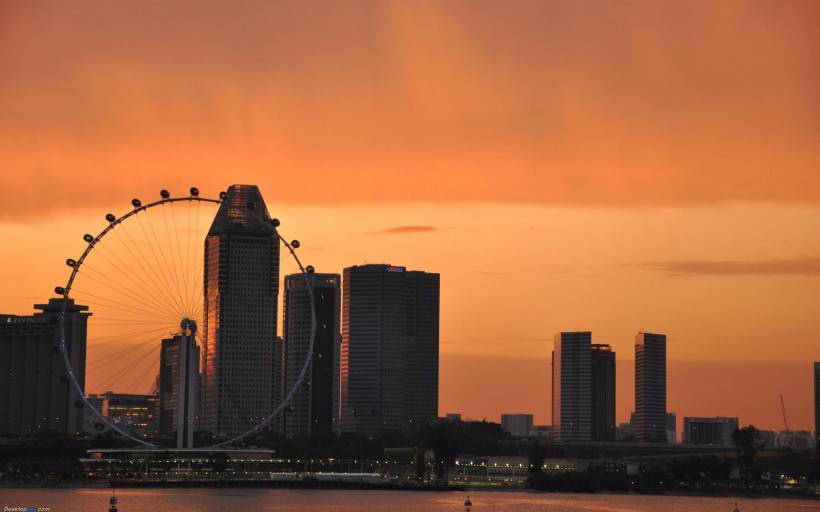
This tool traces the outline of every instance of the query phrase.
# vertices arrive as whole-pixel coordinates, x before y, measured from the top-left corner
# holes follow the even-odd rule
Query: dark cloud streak
[[[802,257],[789,259],[775,259],[752,261],[726,260],[688,260],[657,262],[645,262],[629,266],[646,270],[661,271],[673,276],[731,276],[754,275],[764,276],[785,275],[820,276],[820,257]]]

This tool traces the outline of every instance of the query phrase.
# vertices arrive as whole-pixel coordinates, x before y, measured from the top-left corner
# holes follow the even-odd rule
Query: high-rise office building
[[[739,422],[737,417],[717,417],[713,418],[693,417],[684,417],[683,434],[683,442],[689,444],[728,446],[733,445],[732,435],[738,428]]]
[[[591,422],[592,426],[591,439],[595,441],[615,441],[616,382],[616,368],[615,353],[610,345],[604,344],[592,344],[590,357],[591,373]]]
[[[161,343],[158,393],[159,409],[159,432],[161,436],[176,432],[187,439],[191,438],[197,423],[201,379],[199,364],[201,358],[199,346],[192,340],[190,344],[191,352],[186,358],[183,353],[186,340],[181,334],[171,338],[163,339]],[[184,396],[184,406],[187,410],[179,411],[180,396]],[[187,424],[184,432],[178,432],[180,420]],[[187,360],[187,368],[181,367]],[[187,375],[181,375],[182,370]]]
[[[339,413],[338,396],[341,300],[341,278],[339,274],[299,274],[285,276],[283,299],[284,304],[283,325],[285,356],[285,389],[289,391],[295,386],[306,361],[310,344],[311,310],[308,286],[312,288],[316,322],[316,333],[311,362],[302,384],[295,392],[285,414],[285,435],[289,437],[314,434],[330,434],[337,429]]]
[[[554,438],[561,441],[590,441],[592,434],[592,403],[591,346],[591,332],[563,332],[555,335],[552,357],[552,417]]]
[[[666,427],[666,336],[662,334],[645,333],[641,332],[636,335],[635,354],[635,436],[637,441],[663,443],[667,442]]]
[[[53,298],[46,304],[34,305],[41,311],[29,316],[0,315],[0,434],[25,435],[41,430],[56,430],[63,433],[72,434],[83,431],[84,403],[69,379],[59,344],[59,319],[65,300],[65,345],[76,380],[84,387],[85,375],[88,307],[75,304],[71,299]]]
[[[246,431],[259,423],[270,414],[279,403],[275,393],[275,342],[277,331],[277,315],[279,272],[279,241],[271,218],[258,188],[252,185],[231,185],[227,191],[227,197],[216,214],[205,242],[204,275],[204,323],[202,330],[204,341],[201,429],[220,435],[235,435]]]
[[[820,441],[820,366],[820,362],[814,362],[814,382],[815,426],[815,437]],[[816,443],[820,445],[820,443]]]
[[[412,425],[436,420],[438,412],[439,321],[439,274],[408,270],[403,267],[380,264],[346,267],[343,274],[342,341],[340,359],[340,402],[342,431],[374,433],[384,430],[402,430]]]

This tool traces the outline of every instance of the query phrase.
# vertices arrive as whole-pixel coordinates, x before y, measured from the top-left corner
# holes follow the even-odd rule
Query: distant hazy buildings
[[[342,340],[340,358],[340,394],[341,430],[375,434],[383,430],[402,430],[413,424],[429,422],[437,418],[438,408],[439,328],[439,274],[407,270],[403,267],[381,264],[346,267],[343,274]]]
[[[592,425],[591,332],[563,332],[555,335],[552,359],[552,417],[554,438],[561,441],[590,441],[592,433]]]
[[[284,303],[283,326],[285,353],[285,390],[291,390],[297,383],[305,362],[309,354],[312,313],[307,285],[312,288],[316,322],[316,333],[313,350],[313,355],[302,385],[297,388],[285,415],[285,435],[290,437],[315,433],[330,434],[337,429],[339,410],[338,396],[341,300],[341,278],[339,274],[298,274],[287,275],[284,282]]]
[[[530,436],[533,429],[533,414],[501,414],[501,426],[504,431],[508,432],[511,436],[518,437],[526,437]]]
[[[46,429],[71,434],[83,431],[84,407],[81,398],[67,377],[67,372],[59,346],[59,319],[65,299],[49,299],[48,304],[34,305],[41,311],[30,316],[0,315],[0,434],[23,435]],[[66,349],[77,381],[84,387],[85,375],[87,320],[90,314],[87,307],[77,305],[70,299],[65,302]]]
[[[258,187],[251,185],[231,185],[227,191],[227,199],[220,207],[214,219],[205,242],[204,275],[204,290],[205,300],[203,334],[204,340],[202,410],[201,428],[219,435],[228,435],[241,433],[258,424],[278,406],[280,398],[276,396],[275,348],[279,277],[279,241],[273,230],[273,223]]]
[[[666,429],[666,336],[662,334],[645,333],[641,332],[636,335],[635,354],[635,437],[638,442],[654,442],[663,443],[667,442]]]
[[[615,441],[616,383],[616,365],[615,354],[609,344],[592,344],[590,356],[591,374],[591,439],[595,441]]]
[[[185,357],[185,339],[181,334],[171,338],[162,340],[161,344],[158,395],[159,407],[159,435],[165,435],[178,431],[180,423],[184,426],[184,432],[180,433],[187,439],[192,436],[193,430],[196,426],[196,419],[200,389],[200,350],[198,345],[194,342],[190,344],[191,353]],[[185,396],[187,392],[188,397],[182,405],[188,409],[180,411],[180,396]]]
[[[713,418],[703,417],[684,417],[683,426],[683,442],[689,444],[728,446],[733,445],[732,436],[733,432],[738,429],[739,422],[737,417],[717,417]]]

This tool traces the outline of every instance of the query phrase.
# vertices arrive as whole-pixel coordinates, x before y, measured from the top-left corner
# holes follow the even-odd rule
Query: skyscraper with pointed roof
[[[204,324],[202,330],[204,348],[202,378],[201,429],[220,435],[234,435],[244,432],[261,422],[277,406],[280,399],[276,390],[275,352],[279,279],[279,242],[273,223],[258,187],[254,185],[233,185],[228,188],[226,201],[219,208],[205,242],[204,273]]]

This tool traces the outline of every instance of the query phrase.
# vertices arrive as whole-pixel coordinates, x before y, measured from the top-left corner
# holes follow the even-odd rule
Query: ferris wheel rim
[[[88,244],[81,255],[77,260],[67,259],[66,263],[72,268],[66,287],[55,287],[55,292],[63,297],[58,324],[59,346],[69,379],[84,406],[89,408],[101,422],[122,436],[152,450],[161,446],[144,440],[122,429],[91,404],[83,388],[78,382],[66,348],[66,331],[65,318],[67,311],[68,299],[73,300],[70,296],[71,289],[82,265],[98,243],[117,226],[139,213],[158,206],[182,202],[204,202],[219,205],[228,204],[225,192],[221,192],[219,199],[200,197],[198,189],[191,187],[191,195],[172,197],[165,189],[161,193],[161,199],[144,205],[136,199],[132,200],[133,209],[117,218],[110,214],[105,217],[110,223],[90,240],[86,240]],[[288,406],[296,392],[302,385],[313,358],[317,326],[313,288],[308,277],[313,271],[313,267],[304,265],[295,250],[301,245],[295,240],[289,243],[279,232],[276,225],[272,226],[261,218],[254,208],[246,206],[242,207],[264,225],[271,229],[271,233],[287,248],[299,268],[308,292],[311,312],[310,340],[306,358],[295,383],[275,409],[261,421],[247,430],[224,441],[200,447],[201,450],[217,449],[237,442],[263,429]]]

